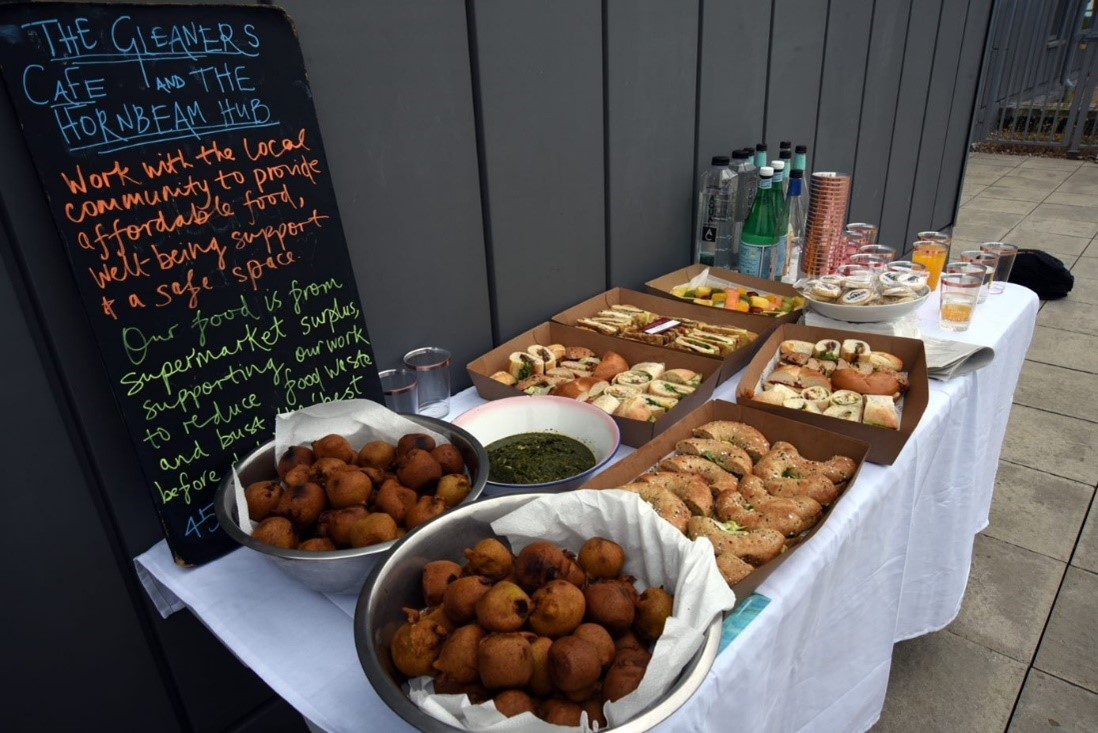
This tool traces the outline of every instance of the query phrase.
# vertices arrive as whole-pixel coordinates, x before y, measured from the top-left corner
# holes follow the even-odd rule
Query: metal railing
[[[1098,30],[1094,23],[1096,0],[998,0],[987,39],[980,94],[973,127],[972,142],[1064,149],[1070,158],[1098,148]]]

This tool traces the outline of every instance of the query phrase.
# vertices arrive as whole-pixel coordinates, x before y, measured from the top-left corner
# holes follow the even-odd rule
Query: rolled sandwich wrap
[[[622,402],[608,393],[604,392],[589,402],[610,414],[614,413]]]
[[[895,430],[900,428],[900,418],[894,401],[891,397],[882,395],[866,395],[862,420],[865,424]]]
[[[542,375],[545,369],[544,360],[525,352],[512,352],[509,357],[508,371],[515,379],[520,381],[526,378],[537,375]]]
[[[604,394],[609,395],[619,400],[623,401],[629,398],[636,397],[642,394],[643,390],[639,387],[635,386],[619,384],[612,384],[604,390]]]
[[[642,396],[635,396],[624,399],[613,414],[617,416],[644,421],[649,421],[653,418],[651,408]]]
[[[617,374],[611,380],[613,384],[632,386],[642,390],[648,386],[653,380],[653,376],[648,372],[635,369],[631,369]]]
[[[799,392],[784,385],[776,384],[761,392],[756,392],[753,399],[767,404],[782,405],[786,400],[800,397]]]
[[[835,362],[840,358],[841,346],[839,341],[832,339],[825,339],[817,342],[814,347],[813,352],[813,356],[817,359]]]
[[[671,397],[678,399],[688,396],[696,391],[694,387],[661,380],[654,380],[648,385],[647,392],[658,396]]]
[[[863,396],[856,392],[849,390],[837,390],[830,395],[830,401],[833,406],[844,407],[859,406],[863,404],[864,400]]]
[[[662,378],[665,381],[693,386],[697,386],[702,380],[702,375],[689,369],[676,368],[667,370],[663,373]]]
[[[654,411],[657,407],[665,411],[673,409],[678,403],[678,399],[672,397],[668,397],[647,393],[643,395],[645,400]]]
[[[861,422],[862,406],[860,402],[859,404],[842,406],[837,405],[833,405],[824,410],[824,414],[829,416],[854,422]]]
[[[656,362],[639,362],[641,363],[634,364],[631,371],[638,371],[646,373],[650,375],[652,379],[657,379],[662,377],[666,370],[666,368],[664,364]]]
[[[823,410],[830,406],[830,398],[831,394],[830,390],[822,386],[813,386],[801,390],[801,397],[815,405],[819,410]]]

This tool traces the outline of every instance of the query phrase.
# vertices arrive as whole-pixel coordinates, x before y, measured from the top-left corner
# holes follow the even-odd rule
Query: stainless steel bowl
[[[402,686],[405,678],[392,664],[388,647],[395,632],[407,620],[402,608],[422,606],[421,576],[424,565],[433,560],[464,562],[463,550],[483,538],[495,536],[490,526],[492,522],[532,500],[552,494],[511,495],[485,499],[473,505],[456,508],[402,538],[390,554],[375,566],[360,593],[354,620],[355,645],[364,671],[378,695],[390,708],[418,730],[431,732],[459,730],[427,714],[408,698]],[[723,618],[719,615],[708,629],[704,642],[666,695],[653,701],[646,711],[626,724],[611,729],[625,733],[646,731],[668,717],[692,696],[710,670],[718,652]]]
[[[283,549],[254,539],[239,526],[232,475],[230,471],[223,479],[215,495],[215,510],[219,523],[236,542],[268,557],[280,570],[309,588],[323,593],[354,594],[360,591],[366,578],[381,556],[392,548],[396,540],[364,547],[324,552]],[[442,420],[421,415],[403,415],[408,419],[445,436],[461,453],[471,476],[472,486],[468,495],[454,511],[475,501],[481,494],[487,481],[488,459],[484,447],[467,431]],[[241,461],[236,468],[243,485],[272,478],[275,474],[274,440],[258,448]]]

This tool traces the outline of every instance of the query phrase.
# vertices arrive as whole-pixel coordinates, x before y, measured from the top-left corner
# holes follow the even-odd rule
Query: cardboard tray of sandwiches
[[[611,414],[619,427],[622,443],[634,447],[642,445],[681,417],[711,398],[722,369],[722,362],[715,359],[610,336],[553,322],[546,322],[526,331],[469,363],[467,371],[479,395],[488,401],[524,394],[552,394],[590,402]]]
[[[739,599],[748,596],[827,521],[835,504],[849,492],[871,447],[864,441],[754,408],[715,399],[698,408],[638,450],[591,478],[582,488],[593,489],[626,488],[651,504],[662,516],[693,539],[704,536],[712,543],[718,568]]]
[[[773,332],[744,372],[736,392],[738,402],[865,441],[871,445],[867,460],[881,464],[892,464],[917,426],[929,402],[929,387],[924,346],[922,340],[798,325],[783,325]]]
[[[553,322],[597,332],[616,338],[665,348],[670,353],[689,353],[720,361],[722,365],[718,378],[718,384],[728,379],[748,363],[762,341],[777,324],[772,318],[710,308],[664,297],[621,288],[615,288],[590,298],[552,317]]]
[[[750,276],[730,270],[699,264],[694,264],[646,282],[645,286],[648,291],[659,295],[720,310],[729,310],[761,315],[781,323],[797,323],[804,312],[804,297],[791,285],[771,280]]]

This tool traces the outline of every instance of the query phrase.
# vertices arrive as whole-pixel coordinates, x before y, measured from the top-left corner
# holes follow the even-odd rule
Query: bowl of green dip
[[[620,445],[620,431],[612,417],[594,405],[562,397],[534,395],[499,399],[474,408],[454,419],[453,424],[469,432],[486,448],[489,459],[489,476],[483,495],[492,496],[531,492],[558,492],[576,489],[610,462]]]

